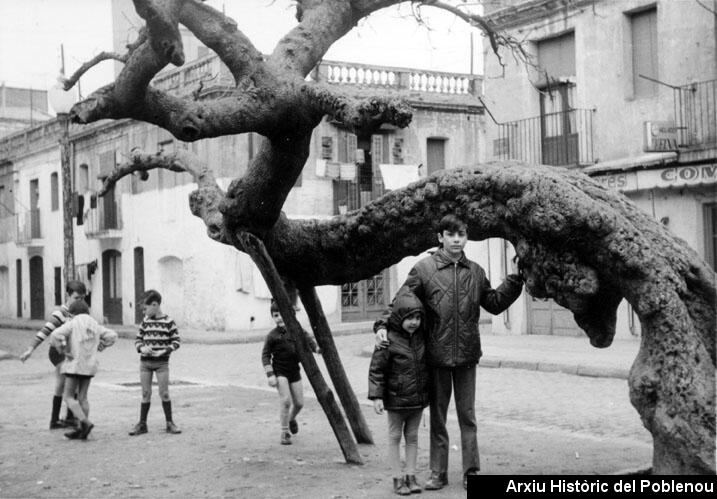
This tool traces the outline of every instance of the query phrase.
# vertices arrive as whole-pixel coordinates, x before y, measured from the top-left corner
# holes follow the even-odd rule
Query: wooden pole
[[[314,287],[308,288],[299,288],[299,293],[308,315],[317,341],[322,350],[322,356],[333,384],[357,442],[363,444],[374,444],[372,435],[361,410],[357,399],[345,372],[327,321]]]
[[[278,307],[287,329],[299,345],[305,345],[299,351],[300,359],[305,372],[336,436],[347,463],[354,464],[363,464],[358,448],[328,385],[325,381],[316,362],[305,341],[302,327],[296,319],[294,310],[284,284],[261,240],[248,232],[240,232],[237,237],[244,249],[250,256],[258,267]]]

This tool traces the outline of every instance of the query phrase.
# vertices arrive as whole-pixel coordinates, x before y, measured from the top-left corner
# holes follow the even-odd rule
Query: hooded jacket
[[[88,314],[80,314],[75,316],[67,322],[56,329],[51,333],[50,338],[52,345],[65,354],[65,360],[61,367],[61,373],[66,374],[73,374],[94,376],[98,369],[98,363],[97,355],[99,347],[105,348],[113,345],[118,337],[117,333],[100,325]]]
[[[388,321],[388,333],[390,344],[388,348],[374,350],[369,371],[369,399],[382,399],[386,410],[424,409],[428,404],[428,391],[427,368],[425,361],[425,346],[423,330],[425,318],[423,306],[416,296],[405,289],[401,289],[395,298],[393,309]],[[403,319],[415,312],[421,312],[421,326],[411,335],[402,328]]]
[[[466,258],[464,253],[456,262],[441,248],[433,254],[419,261],[410,272],[404,286],[413,292],[425,306],[427,362],[430,366],[446,368],[476,365],[482,355],[478,325],[481,307],[493,314],[498,314],[504,311],[521,295],[523,279],[517,275],[508,275],[503,283],[496,289],[492,288],[482,268],[476,263]],[[377,321],[374,330],[384,326],[386,321]]]

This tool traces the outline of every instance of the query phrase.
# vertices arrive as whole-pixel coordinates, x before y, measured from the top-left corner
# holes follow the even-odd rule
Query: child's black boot
[[[418,485],[415,475],[406,475],[405,478],[405,482],[411,493],[420,493],[422,492],[422,488]]]
[[[404,476],[399,478],[393,478],[393,485],[394,493],[401,495],[410,495],[411,492],[407,485]]]

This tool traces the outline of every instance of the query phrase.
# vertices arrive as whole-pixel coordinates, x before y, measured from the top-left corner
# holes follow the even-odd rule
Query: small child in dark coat
[[[408,495],[422,491],[415,478],[417,455],[418,430],[424,408],[428,406],[428,384],[423,331],[424,309],[419,299],[404,287],[397,293],[388,322],[388,336],[390,342],[388,348],[374,349],[369,372],[369,387],[368,398],[373,400],[375,412],[382,415],[385,409],[388,413],[388,432],[389,436],[388,459],[393,475],[394,492],[400,495]],[[400,444],[402,433],[405,437],[405,471],[401,469]]]

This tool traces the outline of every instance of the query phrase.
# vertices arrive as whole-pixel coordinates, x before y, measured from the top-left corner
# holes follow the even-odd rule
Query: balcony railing
[[[34,239],[39,239],[42,237],[40,219],[40,209],[34,209],[16,215],[17,224],[16,227],[16,242],[19,244],[29,244]]]
[[[85,235],[90,238],[105,237],[119,237],[118,231],[122,229],[120,206],[117,201],[108,202],[101,198],[99,198],[97,207],[89,210],[85,215],[84,226]]]
[[[676,125],[680,134],[680,146],[685,147],[717,146],[717,80],[702,82],[694,83],[680,87],[674,88]]]
[[[502,160],[515,159],[529,163],[571,167],[585,166],[594,163],[593,136],[593,109],[573,109],[568,111],[552,113],[507,123],[499,124],[499,137],[494,143],[494,156]]]
[[[350,85],[377,88],[383,88],[442,94],[478,95],[480,91],[480,77],[476,75],[430,71],[340,62],[324,61],[317,66],[312,76],[313,79],[339,85]]]
[[[0,217],[0,243],[5,243],[10,242],[16,240],[16,216],[10,216]]]

